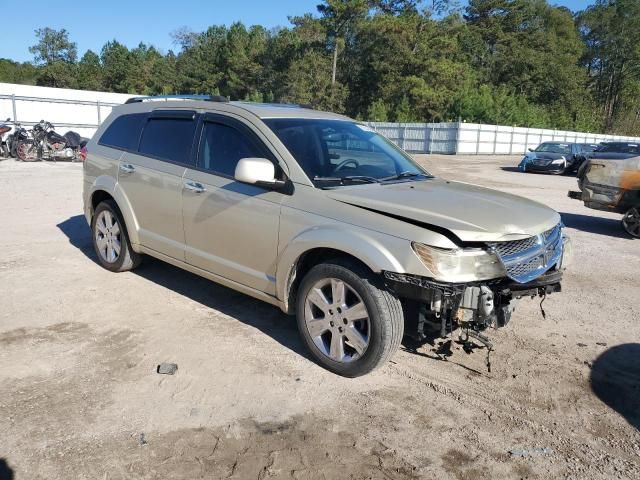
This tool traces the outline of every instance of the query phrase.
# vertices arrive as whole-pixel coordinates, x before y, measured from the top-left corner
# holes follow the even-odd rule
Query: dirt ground
[[[518,173],[517,158],[419,156],[432,172],[447,178],[490,186],[541,201],[561,212],[575,245],[575,263],[564,279],[564,292],[545,300],[546,320],[542,318],[538,301],[522,301],[508,327],[490,334],[497,345],[488,374],[483,352],[468,355],[458,348],[447,362],[440,359],[432,345],[405,346],[388,365],[362,379],[342,379],[318,367],[307,357],[293,321],[276,309],[150,258],[134,273],[112,274],[96,265],[88,228],[81,214],[81,165],[0,161],[0,468],[0,479],[195,479],[202,478],[387,479],[444,478],[463,479],[640,478],[640,240],[629,239],[619,225],[620,216],[589,210],[566,195],[576,185],[575,178]],[[156,366],[163,361],[180,365],[176,376],[158,376]]]

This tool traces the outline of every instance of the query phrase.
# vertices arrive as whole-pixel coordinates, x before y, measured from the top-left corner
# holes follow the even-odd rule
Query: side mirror
[[[534,149],[530,148],[528,148],[529,153],[530,152],[534,152]]]
[[[267,159],[263,158],[243,158],[237,164],[234,177],[236,181],[267,188],[277,189],[285,186],[285,181],[275,179],[275,167],[273,163]]]

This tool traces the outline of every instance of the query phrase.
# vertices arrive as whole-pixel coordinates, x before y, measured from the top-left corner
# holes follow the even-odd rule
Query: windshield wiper
[[[317,176],[313,178],[313,181],[326,182],[337,182],[344,185],[347,182],[353,183],[357,182],[366,183],[380,183],[380,180],[373,177],[367,176],[356,176],[334,177],[321,177]]]
[[[433,177],[429,175],[424,173],[414,172],[404,171],[406,172],[401,172],[400,174],[388,177],[382,178],[378,181],[383,182],[388,181],[399,180],[407,178],[413,178],[418,177],[433,178]]]

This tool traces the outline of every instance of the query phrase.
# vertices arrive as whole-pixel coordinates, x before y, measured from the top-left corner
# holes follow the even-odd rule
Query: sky
[[[7,58],[18,61],[29,61],[34,58],[27,48],[35,43],[34,29],[46,27],[57,29],[65,28],[78,46],[79,58],[88,48],[98,53],[103,45],[114,38],[132,49],[142,41],[155,46],[163,52],[176,48],[172,43],[170,33],[181,27],[185,26],[195,31],[205,30],[209,25],[222,24],[228,25],[236,21],[241,21],[247,25],[258,24],[268,27],[288,26],[288,17],[315,11],[319,0],[117,0],[98,1],[59,0],[52,4],[50,0],[29,0],[27,13],[22,2],[10,1],[2,7],[2,41],[0,45],[0,58]],[[587,0],[549,0],[553,4],[565,6],[575,11],[584,9],[594,1]],[[7,21],[12,18],[20,21]]]

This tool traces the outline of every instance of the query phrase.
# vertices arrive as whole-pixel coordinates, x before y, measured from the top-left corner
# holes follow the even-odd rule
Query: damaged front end
[[[581,191],[570,191],[568,195],[570,198],[582,201],[586,207],[597,210],[619,213],[623,214],[622,225],[627,232],[636,238],[640,238],[640,157],[633,157],[624,159],[590,160],[581,175],[578,181]]]
[[[499,269],[505,274],[500,277],[483,280],[460,280],[462,270],[458,269],[458,280],[453,274],[451,282],[442,281],[413,275],[384,272],[384,276],[388,284],[404,302],[406,334],[421,342],[429,339],[450,337],[459,329],[459,339],[466,351],[472,351],[478,342],[487,350],[487,367],[491,371],[489,353],[494,349],[491,341],[483,332],[490,328],[500,328],[508,324],[515,309],[516,301],[525,297],[545,299],[547,295],[561,291],[562,272],[570,261],[571,253],[571,242],[563,235],[561,224],[543,233],[521,240],[489,243],[481,249],[487,256],[474,256],[483,260],[475,265],[481,270]],[[432,269],[433,257],[416,248],[416,252]],[[489,266],[490,259],[494,259],[493,267]]]

